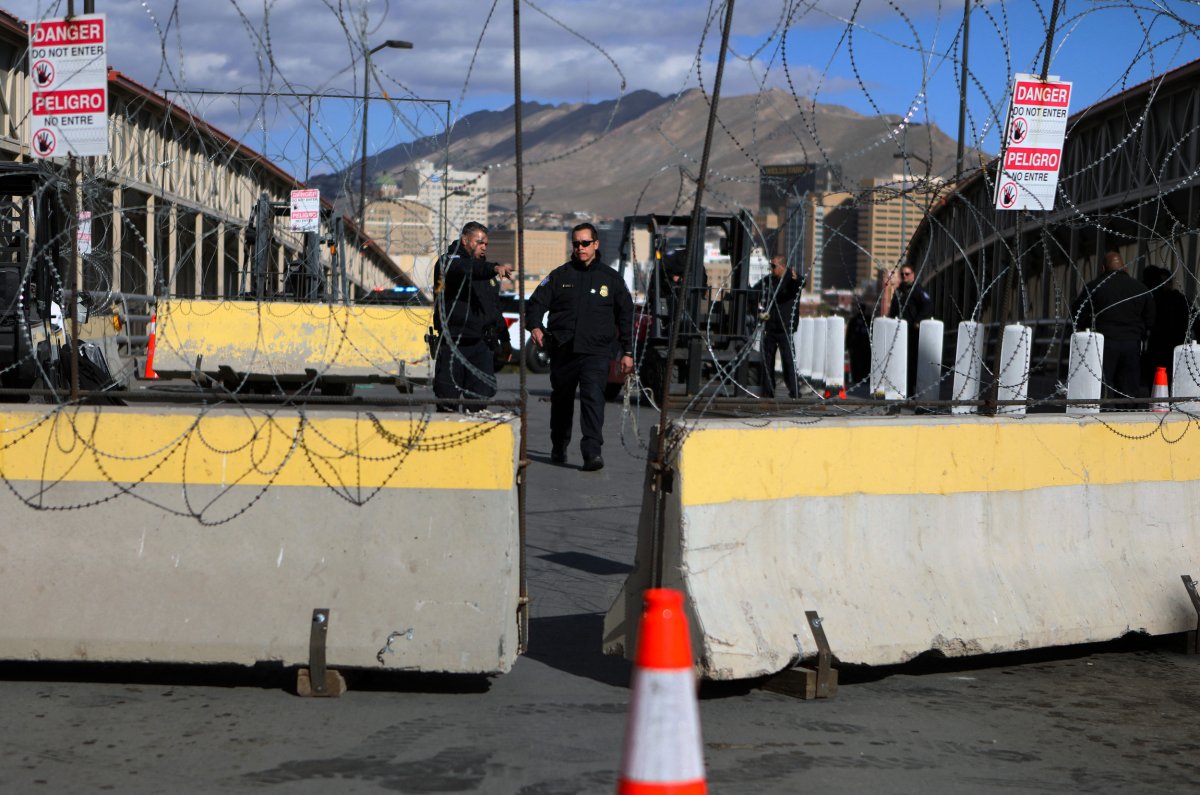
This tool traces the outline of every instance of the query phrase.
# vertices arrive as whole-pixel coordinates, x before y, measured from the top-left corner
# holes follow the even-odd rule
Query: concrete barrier
[[[327,655],[330,666],[464,673],[498,673],[510,670],[518,648],[519,541],[515,475],[517,421],[324,411],[294,409],[87,407],[0,412],[0,512],[0,602],[0,659],[306,664],[312,610],[330,608]]]
[[[714,679],[742,679],[775,673],[795,662],[798,640],[807,654],[816,653],[803,611],[818,610],[834,653],[843,662],[877,665],[902,662],[930,649],[956,656],[1108,640],[1134,630],[1156,634],[1195,629],[1196,618],[1179,575],[1200,570],[1200,436],[1185,417],[1161,422],[1147,414],[1108,414],[1099,419],[1037,414],[1020,420],[979,417],[830,419],[813,425],[776,421],[694,420],[668,462],[675,471],[665,498],[662,586],[683,589],[696,624],[696,653],[702,675]],[[630,650],[639,592],[652,584],[652,493],[646,489],[636,567],[606,618],[605,645],[610,654]]]
[[[234,377],[295,383],[318,377],[331,382],[395,381],[400,385],[431,380],[431,367],[425,335],[432,322],[432,308],[281,302],[171,300],[158,303],[155,369],[162,376],[190,375],[201,357],[200,371],[219,379],[223,368]]]

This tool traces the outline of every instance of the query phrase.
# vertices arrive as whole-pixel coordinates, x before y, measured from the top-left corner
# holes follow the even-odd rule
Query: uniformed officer
[[[776,351],[781,354],[784,378],[790,397],[799,398],[799,390],[793,350],[793,336],[797,319],[795,301],[800,292],[800,281],[795,271],[787,267],[784,256],[775,254],[770,261],[771,272],[752,287],[759,297],[760,319],[763,323],[762,346],[762,393],[764,397],[774,397],[774,388]]]
[[[541,282],[527,302],[526,323],[534,343],[549,350],[551,362],[551,458],[554,463],[565,463],[572,430],[575,393],[578,387],[580,406],[581,451],[584,471],[595,471],[604,467],[601,455],[605,400],[604,393],[610,363],[615,353],[620,353],[620,371],[624,376],[633,370],[632,341],[633,305],[629,291],[617,272],[600,261],[597,230],[589,222],[574,226],[571,234],[572,258],[553,271]],[[542,317],[549,311],[548,328],[542,328]]]
[[[434,265],[434,324],[439,336],[435,365],[434,389],[439,411],[456,411],[460,406],[455,399],[492,397],[496,391],[492,350],[488,344],[488,335],[501,319],[496,303],[494,278],[511,278],[512,266],[487,262],[488,230],[481,223],[469,222],[463,227],[461,236]]]

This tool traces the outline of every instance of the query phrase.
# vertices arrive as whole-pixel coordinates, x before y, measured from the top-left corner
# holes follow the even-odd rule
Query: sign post
[[[108,131],[106,18],[104,14],[84,14],[65,19],[54,19],[29,23],[29,53],[32,118],[30,148],[35,158],[109,155]]]
[[[995,206],[997,210],[1053,210],[1068,115],[1072,83],[1059,81],[1055,78],[1044,81],[1034,74],[1016,74],[1006,127],[1003,158],[996,182]]]

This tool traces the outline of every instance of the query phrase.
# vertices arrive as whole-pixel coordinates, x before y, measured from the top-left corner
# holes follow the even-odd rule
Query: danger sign
[[[108,154],[106,19],[104,14],[87,14],[65,19],[44,20],[30,24],[29,41],[31,108],[34,119],[30,149],[35,157],[95,156]]]
[[[1007,132],[1001,171],[997,176],[995,206],[999,210],[1051,210],[1054,206],[1072,85],[1054,78],[1044,81],[1034,75],[1018,74],[1015,79],[1008,117]]]
[[[320,201],[318,189],[299,189],[290,192],[290,220],[289,227],[292,231],[309,232],[319,232],[319,221]]]

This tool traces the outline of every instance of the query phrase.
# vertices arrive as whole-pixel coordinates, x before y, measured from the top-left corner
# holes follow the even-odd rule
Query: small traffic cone
[[[682,592],[670,589],[649,589],[644,592],[644,611],[637,640],[630,712],[627,727],[618,795],[703,795],[707,792],[692,655]]]
[[[1154,381],[1151,395],[1151,399],[1168,398],[1169,394],[1166,367],[1158,367],[1155,372]],[[1169,402],[1152,402],[1151,409],[1154,412],[1168,412],[1170,408]]]
[[[143,378],[148,379],[157,379],[158,375],[153,368],[153,363],[155,351],[156,337],[156,311],[152,315],[147,327],[148,341],[148,346]]]

